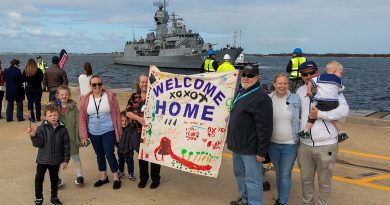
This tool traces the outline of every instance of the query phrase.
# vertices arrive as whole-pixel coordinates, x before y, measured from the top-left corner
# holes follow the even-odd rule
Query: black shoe
[[[10,119],[12,120],[6,119],[7,122],[12,122],[14,120]]]
[[[138,185],[138,188],[145,188],[147,181],[140,181]]]
[[[237,198],[239,199],[235,201],[231,201],[230,204],[233,205],[248,205],[248,204],[243,202],[242,198],[240,197],[241,198]]]
[[[158,188],[158,187],[160,183],[161,182],[152,182],[151,186],[150,184],[150,189],[154,189]]]
[[[51,198],[50,202],[55,205],[62,205],[62,202],[57,198]]]
[[[5,117],[1,116],[0,115],[0,119],[3,119]]]
[[[95,182],[94,187],[99,187],[107,183],[109,183],[109,181],[108,177],[104,180],[99,180]]]
[[[20,122],[25,121],[25,119],[19,119],[16,121]]]
[[[113,189],[117,189],[121,188],[121,181],[119,180],[115,180],[113,184]]]
[[[348,139],[349,138],[347,134],[343,132],[340,132],[338,135],[338,143],[340,143]]]
[[[81,176],[80,176],[76,178],[75,183],[76,185],[83,186],[84,184],[84,178]]]
[[[43,198],[39,199],[35,199],[34,203],[35,201],[35,205],[42,205],[43,203]]]

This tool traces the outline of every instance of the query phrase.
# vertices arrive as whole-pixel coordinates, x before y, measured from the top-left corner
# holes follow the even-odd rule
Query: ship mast
[[[163,36],[167,34],[168,33],[168,29],[167,24],[169,19],[169,15],[166,9],[166,8],[168,4],[166,1],[167,0],[161,1],[161,0],[157,2],[152,3],[159,8],[156,12],[154,16],[155,22],[157,27],[156,30],[156,38],[157,40],[161,40]]]

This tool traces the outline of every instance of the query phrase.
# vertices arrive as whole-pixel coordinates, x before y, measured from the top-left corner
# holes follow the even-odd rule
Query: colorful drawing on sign
[[[234,71],[219,73],[214,73],[191,75],[181,75],[162,72],[155,66],[150,66],[149,79],[144,115],[145,122],[148,126],[143,127],[139,158],[152,162],[187,172],[210,177],[217,177],[221,162],[227,131],[227,122],[230,112],[230,105],[234,95],[238,75],[238,71]]]

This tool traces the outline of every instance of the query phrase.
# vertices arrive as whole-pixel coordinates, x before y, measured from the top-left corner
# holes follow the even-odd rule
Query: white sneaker
[[[58,181],[58,186],[59,188],[65,184],[64,181],[59,178]]]

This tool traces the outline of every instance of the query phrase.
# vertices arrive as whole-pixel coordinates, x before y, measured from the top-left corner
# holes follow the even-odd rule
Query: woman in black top
[[[42,89],[42,85],[43,75],[42,71],[38,68],[36,63],[34,59],[29,59],[23,72],[23,80],[26,84],[25,85],[25,90],[26,96],[28,100],[28,109],[30,113],[31,117],[31,119],[33,122],[42,120],[41,119],[41,107]],[[35,103],[35,107],[36,111],[34,115],[34,105]]]

